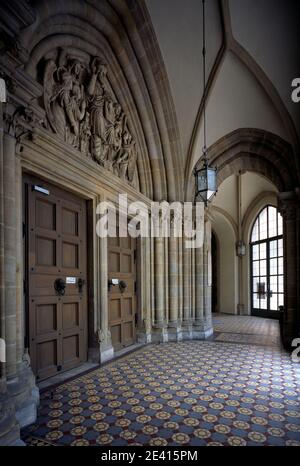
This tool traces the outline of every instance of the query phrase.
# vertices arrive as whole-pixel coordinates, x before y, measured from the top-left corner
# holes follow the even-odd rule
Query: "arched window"
[[[279,306],[283,305],[284,299],[283,243],[283,226],[282,217],[275,207],[271,206],[267,206],[259,214],[254,224],[252,231],[250,248],[251,250],[251,280],[252,314],[267,317],[274,317],[278,316],[278,310]]]

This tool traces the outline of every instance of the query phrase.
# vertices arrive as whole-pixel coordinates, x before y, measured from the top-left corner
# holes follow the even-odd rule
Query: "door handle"
[[[56,292],[59,296],[63,296],[65,293],[66,284],[64,280],[61,278],[57,278],[54,283],[54,287]]]
[[[127,285],[125,281],[121,280],[119,283],[119,287],[122,294],[123,293],[127,287]]]
[[[82,293],[84,285],[85,285],[85,280],[81,278],[79,278],[78,281],[78,289],[80,293]]]

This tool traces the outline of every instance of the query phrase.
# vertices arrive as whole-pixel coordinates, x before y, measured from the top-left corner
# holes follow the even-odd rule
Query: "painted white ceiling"
[[[146,0],[147,5],[152,21],[170,81],[171,89],[176,109],[183,150],[186,155],[196,118],[203,92],[202,43],[202,0]],[[218,0],[210,0],[207,4],[207,72],[210,72],[222,43],[223,37]]]
[[[228,8],[229,14],[225,23],[238,43],[245,49],[271,82],[300,135],[300,105],[291,102],[291,82],[296,77],[300,77],[300,4],[299,0],[213,0],[206,0],[207,18],[207,51],[208,73],[210,72],[223,42],[223,10],[220,5]],[[181,138],[183,155],[187,160],[189,156],[195,163],[201,154],[202,145],[201,123],[196,127],[196,119],[202,96],[202,0],[145,0],[148,8],[167,71],[174,101]],[[291,135],[287,133],[286,126],[278,109],[254,74],[247,68],[237,56],[227,51],[219,64],[215,79],[209,94],[207,114],[208,124],[208,143],[211,144],[229,132],[242,127],[255,127],[275,133],[291,142]],[[191,139],[195,127],[196,138],[191,146]]]

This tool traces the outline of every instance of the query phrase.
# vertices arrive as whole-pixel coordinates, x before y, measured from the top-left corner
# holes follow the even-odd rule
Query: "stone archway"
[[[278,209],[283,216],[284,224],[285,277],[285,300],[281,323],[282,340],[285,347],[290,348],[292,340],[299,335],[300,325],[300,317],[299,313],[300,303],[300,293],[299,289],[300,275],[300,245],[299,241],[300,233],[300,184],[296,156],[291,145],[278,136],[266,131],[250,128],[242,128],[232,132],[219,140],[208,149],[209,164],[218,168],[218,186],[231,175],[246,172],[253,172],[263,176],[273,183],[278,188]],[[201,162],[201,158],[196,165],[196,168]]]

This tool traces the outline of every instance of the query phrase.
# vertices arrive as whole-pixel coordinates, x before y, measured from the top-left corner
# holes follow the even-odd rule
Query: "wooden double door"
[[[124,237],[108,238],[108,276],[109,282],[108,286],[109,308],[108,312],[109,324],[113,346],[116,351],[136,343],[136,239],[128,236]]]
[[[38,379],[43,379],[77,366],[87,360],[87,281],[86,202],[74,195],[48,183],[31,177],[24,177],[25,209],[24,213],[25,227],[25,249],[27,269],[26,279],[27,315],[27,328],[28,342],[32,368]]]

